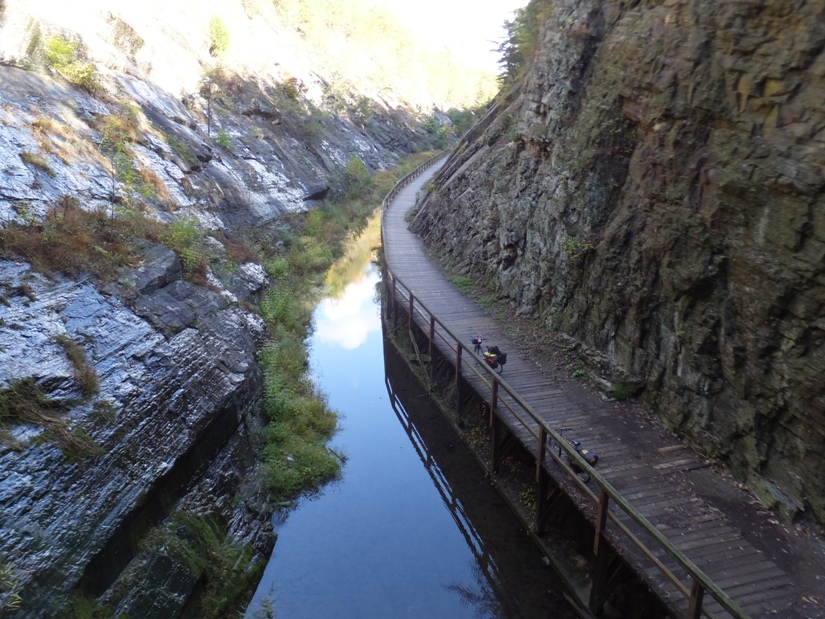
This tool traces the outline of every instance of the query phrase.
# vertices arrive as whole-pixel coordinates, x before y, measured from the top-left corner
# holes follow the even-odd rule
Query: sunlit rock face
[[[724,460],[766,500],[792,515],[803,510],[825,523],[825,297],[825,101],[822,96],[825,76],[825,2],[780,3],[685,0],[666,2],[559,0],[544,24],[534,63],[519,91],[492,111],[445,166],[414,224],[429,245],[468,273],[492,283],[516,308],[578,342],[589,358],[593,375],[639,393],[670,427],[707,454]]]
[[[60,425],[81,438],[86,453],[67,454],[48,434],[48,423],[20,423],[0,430],[0,564],[9,568],[22,599],[19,617],[52,617],[65,610],[72,594],[86,593],[133,617],[177,617],[199,590],[198,575],[173,557],[141,555],[140,542],[146,532],[176,510],[207,515],[253,556],[252,566],[266,560],[274,542],[270,505],[253,457],[261,442],[260,404],[262,381],[255,354],[266,338],[262,322],[244,308],[260,298],[269,281],[261,266],[250,263],[208,277],[209,289],[182,280],[181,259],[168,249],[147,243],[138,248],[142,260],[105,285],[86,275],[77,280],[39,274],[20,256],[0,261],[0,392],[20,381],[34,381],[47,397],[61,404]],[[127,205],[165,222],[190,216],[215,237],[276,222],[282,215],[310,209],[344,190],[343,169],[357,155],[372,172],[392,167],[400,156],[434,146],[436,136],[421,128],[411,109],[386,93],[369,111],[349,105],[364,95],[339,88],[332,106],[326,82],[308,60],[288,53],[297,46],[295,30],[272,31],[272,2],[222,0],[209,6],[180,0],[131,3],[0,0],[0,225],[37,223],[66,196],[84,210],[101,212],[101,223]],[[72,85],[44,61],[44,46],[51,36],[78,43],[77,61],[95,66],[99,80],[94,93]],[[131,164],[142,180],[125,181],[103,148],[105,123],[128,117],[134,128],[127,141]],[[100,383],[98,393],[86,395],[60,338],[79,344]],[[228,26],[234,42],[220,59],[210,54],[209,23],[217,15]],[[220,68],[223,72],[216,89],[204,91],[202,79]],[[5,589],[0,592],[0,610],[12,598]],[[211,249],[223,254],[224,246],[212,237]]]

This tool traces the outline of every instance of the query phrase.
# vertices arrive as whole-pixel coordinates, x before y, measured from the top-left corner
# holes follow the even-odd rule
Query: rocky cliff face
[[[592,373],[622,391],[638,392],[671,428],[708,455],[724,460],[767,501],[792,515],[803,509],[825,523],[825,391],[820,377],[825,365],[825,118],[825,4],[821,0],[786,3],[696,0],[636,1],[557,0],[544,24],[531,70],[517,92],[499,103],[452,156],[414,222],[430,247],[462,269],[493,286],[521,312],[529,313],[579,344]]]
[[[140,247],[141,264],[121,270],[107,286],[85,275],[79,281],[39,274],[23,259],[0,260],[0,399],[21,384],[35,384],[58,409],[59,424],[21,423],[0,427],[0,565],[11,569],[13,588],[23,598],[19,617],[53,617],[74,592],[89,594],[134,617],[169,617],[197,613],[189,606],[200,585],[197,573],[170,554],[148,554],[140,543],[146,532],[176,510],[208,516],[249,552],[242,557],[251,570],[267,558],[274,542],[269,501],[259,493],[255,464],[262,379],[255,354],[265,337],[262,321],[244,308],[269,283],[260,266],[248,263],[218,276],[209,272],[209,289],[183,281],[180,257],[164,247],[147,243]],[[374,100],[366,111],[363,96],[338,89],[334,102],[325,88],[330,82],[307,69],[219,63],[209,54],[209,40],[198,28],[209,16],[182,14],[188,2],[161,2],[127,7],[118,15],[88,2],[67,12],[47,2],[0,1],[0,225],[37,222],[62,199],[110,216],[125,207],[166,222],[188,216],[216,237],[277,221],[285,213],[304,211],[345,189],[347,163],[357,156],[372,171],[391,168],[399,156],[429,147],[436,136],[422,129],[410,107]],[[246,15],[246,4],[227,0],[219,6],[234,13],[236,37],[278,39],[261,14]],[[74,68],[46,71],[43,53],[49,39],[77,44]],[[64,342],[81,348],[100,388],[86,393]],[[74,85],[65,78],[94,67],[94,81]],[[5,582],[0,590],[0,615],[12,600]],[[225,248],[212,237],[212,249],[223,257]],[[211,83],[205,92],[198,81],[206,76]]]

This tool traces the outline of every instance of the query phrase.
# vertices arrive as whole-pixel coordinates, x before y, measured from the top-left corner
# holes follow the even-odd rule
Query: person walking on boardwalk
[[[476,334],[471,340],[474,346],[474,354],[481,354],[482,350],[482,343],[483,339],[480,334]]]

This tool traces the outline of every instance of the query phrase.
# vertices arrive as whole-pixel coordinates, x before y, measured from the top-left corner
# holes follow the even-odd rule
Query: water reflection
[[[542,568],[539,553],[444,419],[414,383],[401,359],[385,350],[378,305],[374,300],[379,273],[370,260],[376,240],[362,239],[327,279],[331,295],[317,307],[310,359],[313,378],[327,396],[331,407],[342,414],[341,429],[332,447],[348,456],[340,482],[325,488],[319,496],[306,500],[274,521],[279,538],[246,617],[313,618],[425,617],[429,619],[477,617],[512,618],[549,616],[548,578],[553,574]]]
[[[340,296],[326,298],[318,305],[315,315],[315,337],[319,342],[329,345],[336,345],[345,350],[354,350],[365,342],[369,334],[380,331],[381,327],[380,317],[373,311],[375,287],[380,278],[376,268],[370,268],[361,272],[361,277],[356,281],[349,284],[340,292]]]

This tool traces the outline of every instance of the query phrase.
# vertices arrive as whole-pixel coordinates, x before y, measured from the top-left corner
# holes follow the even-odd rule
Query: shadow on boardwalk
[[[571,428],[570,434],[600,453],[599,472],[649,521],[753,618],[772,617],[816,619],[825,617],[825,550],[821,539],[801,526],[790,526],[765,509],[724,471],[711,465],[674,438],[637,404],[606,401],[571,378],[565,354],[527,321],[503,315],[501,320],[460,293],[428,258],[419,240],[407,230],[404,214],[413,206],[417,190],[430,179],[434,170],[422,175],[399,193],[384,216],[384,256],[395,274],[456,334],[466,334],[466,345],[474,333],[481,332],[489,344],[497,344],[510,354],[504,379],[529,401],[531,392],[554,389],[554,405],[531,404],[551,426]],[[654,588],[663,590],[654,569],[644,571]],[[718,607],[719,617],[728,615]]]

